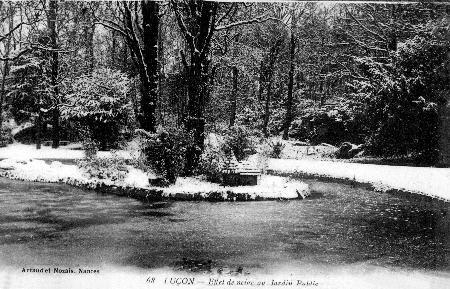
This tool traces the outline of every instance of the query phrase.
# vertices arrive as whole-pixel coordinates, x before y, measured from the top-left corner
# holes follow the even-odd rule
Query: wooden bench
[[[223,184],[227,186],[252,186],[257,185],[259,176],[261,172],[250,163],[245,161],[239,162],[233,157],[229,158],[225,164],[222,172]]]

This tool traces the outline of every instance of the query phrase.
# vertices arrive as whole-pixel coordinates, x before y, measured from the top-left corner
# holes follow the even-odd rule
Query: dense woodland
[[[444,105],[449,94],[449,6],[434,4],[319,3],[315,2],[265,3],[210,2],[195,0],[153,2],[149,1],[87,2],[42,0],[17,2],[0,1],[0,118],[3,144],[13,141],[11,131],[18,126],[28,124],[21,134],[21,141],[33,142],[39,148],[44,141],[51,141],[54,149],[63,141],[81,141],[86,149],[97,150],[113,149],[139,135],[146,140],[144,153],[166,171],[168,166],[177,166],[176,174],[193,174],[201,165],[205,152],[205,137],[211,133],[232,137],[237,146],[245,146],[248,136],[262,140],[276,137],[313,144],[323,143],[339,146],[343,143],[362,144],[366,155],[388,158],[406,158],[419,163],[434,164],[439,156],[440,107]],[[157,158],[164,155],[171,155],[161,164]],[[238,159],[243,158],[242,151],[234,150]]]

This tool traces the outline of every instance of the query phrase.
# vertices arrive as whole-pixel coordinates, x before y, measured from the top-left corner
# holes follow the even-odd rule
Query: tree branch
[[[129,38],[128,34],[121,29],[122,28],[117,27],[113,27],[113,26],[100,21],[97,21],[92,24],[94,25],[101,25],[112,30],[117,32],[121,34],[123,37],[128,38]]]
[[[7,57],[0,57],[0,61],[14,61],[18,59],[19,57],[28,52],[32,49],[29,48],[27,48],[21,51],[17,54],[15,56]]]
[[[239,21],[225,25],[221,26],[215,27],[215,31],[219,31],[228,29],[233,27],[250,24],[257,23],[261,23],[265,22],[269,20],[273,20],[272,17],[268,17],[265,15],[261,15],[252,19]]]
[[[218,20],[216,24],[217,25],[218,25],[230,14],[232,10],[236,5],[236,3],[232,3],[229,8]]]
[[[127,30],[129,30],[129,36],[131,41],[129,46],[135,55],[136,60],[139,60],[135,62],[143,71],[145,75],[146,80],[149,81],[150,78],[144,57],[139,40],[136,34],[133,26],[133,22],[131,12],[127,4],[127,2],[123,1],[124,9],[125,13],[126,21],[125,25]]]
[[[362,29],[363,27],[363,30],[376,37],[377,37],[383,41],[386,41],[386,38],[368,28],[360,21],[349,11],[347,7],[345,7],[348,14]]]
[[[143,31],[142,29],[138,22],[139,20],[138,11],[137,2],[135,2],[134,9],[134,15],[135,25],[138,31],[140,37],[141,36],[143,39],[144,35]]]
[[[188,69],[189,67],[189,66],[187,62],[186,57],[183,51],[181,50],[180,49],[180,54],[182,62],[185,68]]]
[[[20,23],[17,25],[11,30],[7,33],[3,35],[0,36],[0,42],[7,38],[9,36],[14,33],[14,31],[21,27],[21,26],[25,24],[26,23],[21,22],[23,23]]]
[[[211,41],[211,39],[215,30],[215,22],[218,6],[217,2],[216,4],[215,2],[214,5],[212,9],[212,16],[210,22],[210,28],[208,32],[208,34],[205,40],[203,47],[202,47],[200,56],[202,59],[205,55],[208,49],[207,49]]]
[[[181,31],[182,32],[192,51],[195,51],[196,47],[195,46],[194,38],[190,32],[188,31],[186,26],[183,20],[183,18],[179,10],[178,4],[176,0],[171,0],[172,6],[174,9],[177,22],[179,27],[180,27]]]
[[[380,51],[387,52],[387,50],[386,49],[378,48],[380,47],[369,46],[363,42],[357,39],[356,38],[356,37],[349,33],[347,34],[352,38],[355,43],[364,48],[369,50]]]

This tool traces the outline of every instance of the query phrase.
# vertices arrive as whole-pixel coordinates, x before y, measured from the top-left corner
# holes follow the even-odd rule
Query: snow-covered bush
[[[262,124],[261,116],[263,112],[262,106],[255,101],[254,101],[237,112],[236,118],[236,122],[239,124],[244,125],[248,127],[256,128]]]
[[[408,157],[424,164],[432,164],[437,161],[439,153],[438,149],[439,131],[439,105],[443,104],[446,96],[450,92],[448,52],[450,53],[450,44],[448,40],[436,34],[437,26],[430,31],[425,30],[420,34],[400,44],[398,50],[393,53],[388,63],[381,63],[369,58],[358,59],[360,71],[366,80],[360,80],[352,82],[356,93],[363,97],[366,104],[368,120],[367,125],[370,132],[367,142],[369,153],[375,155],[385,157]]]
[[[244,159],[250,155],[256,153],[256,142],[257,136],[255,132],[245,126],[239,125],[235,125],[227,130],[225,133],[225,140],[223,149],[226,154],[233,152],[237,160],[240,161]]]
[[[50,111],[53,104],[52,89],[50,78],[50,67],[48,59],[43,55],[42,51],[34,51],[31,53],[23,54],[12,62],[10,73],[11,79],[9,83],[9,91],[7,99],[9,106],[9,111],[18,124],[28,121],[35,121],[40,113],[43,122],[46,117],[46,111]]]
[[[273,158],[277,158],[277,159],[281,158],[281,154],[284,148],[285,148],[285,144],[283,144],[283,142],[279,140],[275,141],[273,141],[270,143],[271,151],[270,156]]]
[[[208,181],[220,183],[222,180],[222,171],[226,157],[226,155],[223,149],[224,144],[222,140],[218,136],[214,134],[210,134],[206,139],[205,143],[205,147],[203,152],[200,158],[199,169],[199,173],[206,176]]]
[[[145,133],[145,138],[143,142],[143,146],[142,151],[150,168],[158,175],[162,177],[170,184],[175,183],[176,179],[181,173],[184,170],[185,156],[187,148],[193,145],[193,136],[182,129],[174,128],[159,128],[157,132],[154,134]]]
[[[67,100],[67,104],[63,106],[61,113],[63,118],[78,124],[83,140],[98,144],[100,149],[104,150],[110,148],[115,148],[124,137],[128,135],[133,125],[134,116],[131,103],[128,95],[130,88],[130,81],[126,74],[110,69],[97,69],[90,75],[83,75],[73,81],[70,86],[70,93],[66,96]]]
[[[289,136],[298,140],[310,142],[313,144],[327,143],[337,145],[343,142],[347,141],[355,143],[360,143],[364,141],[365,132],[364,125],[364,118],[359,107],[349,101],[349,102],[343,104],[332,108],[314,109],[305,110],[302,116],[297,119],[292,123]]]
[[[4,147],[13,142],[13,136],[12,138],[11,128],[5,126],[1,128],[0,143],[0,147]]]
[[[85,139],[84,141],[83,139],[82,147],[85,153],[85,157],[88,158],[93,158],[97,155],[99,144],[94,141],[90,139]]]
[[[82,159],[77,161],[77,165],[87,174],[89,178],[103,179],[107,179],[113,181],[120,181],[124,180],[128,172],[126,161],[125,159],[113,156],[109,158],[99,158],[95,157]]]

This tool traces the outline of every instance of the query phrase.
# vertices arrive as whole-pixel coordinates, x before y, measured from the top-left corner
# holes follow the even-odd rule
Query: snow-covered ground
[[[270,159],[267,165],[269,170],[279,173],[298,173],[308,175],[353,180],[357,182],[372,184],[377,190],[384,191],[393,189],[422,194],[450,201],[450,168],[442,168],[395,166],[352,163],[348,162],[305,159],[298,160],[292,159]],[[75,150],[70,147],[62,147],[58,149],[53,149],[49,147],[44,147],[40,150],[36,150],[35,146],[16,143],[0,149],[0,159],[14,158],[41,159],[79,159],[84,157],[84,152],[80,150]],[[75,166],[62,169],[57,167],[63,165],[57,163],[53,168],[45,167],[45,163],[35,160],[30,171],[30,180],[41,178],[50,182],[57,182],[59,178],[72,177],[80,173]],[[215,185],[196,179],[188,179],[180,178],[174,186],[166,191],[172,192],[176,191],[185,193],[194,191],[203,192],[213,189]],[[271,185],[276,179],[270,181],[267,177],[263,177],[259,186],[252,188],[267,195],[276,197],[280,194],[295,196],[289,188],[289,182],[283,193],[273,188],[281,185]],[[125,185],[137,187],[144,187],[148,184],[146,175],[142,172],[130,169],[125,181]],[[119,156],[125,158],[131,158],[136,151],[122,151],[113,152]],[[112,152],[99,152],[98,157],[110,157]],[[243,191],[252,191],[251,187],[243,187]],[[242,189],[233,188],[233,192]],[[226,188],[216,185],[223,190]],[[257,158],[253,159],[257,163]],[[77,176],[80,180],[82,176]]]
[[[208,198],[212,194],[220,194],[225,200],[228,193],[241,194],[245,195],[250,199],[262,198],[263,199],[292,199],[309,195],[309,189],[307,184],[297,181],[293,181],[286,178],[274,176],[261,176],[259,184],[255,186],[230,187],[208,182],[199,178],[178,178],[175,184],[166,188],[154,187],[149,186],[148,180],[149,175],[143,171],[130,167],[125,178],[120,181],[112,181],[108,179],[102,179],[90,178],[79,168],[75,165],[67,165],[55,160],[50,165],[42,160],[23,158],[17,159],[7,159],[0,161],[0,175],[16,179],[31,181],[59,183],[65,183],[73,185],[95,188],[98,184],[112,186],[128,187],[152,190],[158,190],[162,191],[164,197],[198,195],[204,198]]]
[[[275,176],[265,175],[261,175],[257,186],[241,186],[233,187],[221,186],[220,184],[207,182],[198,178],[178,178],[175,184],[164,190],[164,194],[168,194],[187,193],[185,194],[199,193],[203,195],[212,192],[218,192],[224,194],[227,192],[232,192],[236,194],[246,194],[252,199],[259,197],[270,199],[276,199],[280,198],[287,199],[292,199],[300,197],[298,196],[306,197],[309,193],[308,185],[302,182],[289,180],[290,179]]]
[[[352,180],[362,183],[368,183],[373,185],[375,189],[382,191],[393,189],[415,193],[418,193],[450,201],[450,168],[416,167],[363,164],[331,161],[309,160],[270,159],[268,165],[268,170],[280,173],[298,173],[307,175]]]
[[[41,149],[37,150],[35,145],[28,145],[19,143],[15,143],[4,147],[0,149],[0,159],[15,158],[49,159],[79,159],[84,158],[84,152],[79,144],[74,144],[66,146],[62,146],[57,149],[54,149],[49,146],[42,146]],[[126,158],[130,158],[133,152],[126,151],[122,150],[118,150],[114,152],[114,153],[121,157]],[[110,157],[113,152],[102,151],[98,151],[98,157]]]
[[[130,185],[128,186],[142,187],[144,180],[148,182],[147,176],[143,172],[133,169],[129,169],[129,172],[124,180],[119,183],[106,179],[95,179],[91,178],[75,165],[67,165],[55,160],[50,164],[48,164],[42,160],[27,158],[12,158],[0,161],[0,172],[4,175],[11,178],[29,181],[56,183],[64,183],[90,186],[94,187],[98,183],[102,183],[106,185],[113,185],[115,184],[123,186]]]

